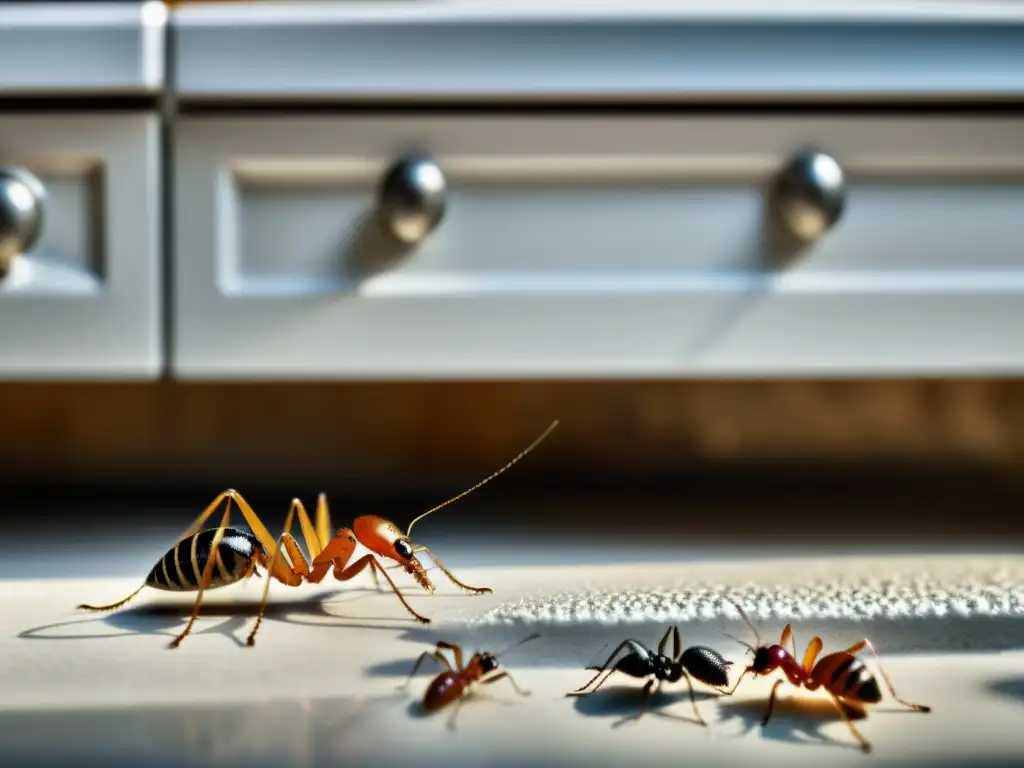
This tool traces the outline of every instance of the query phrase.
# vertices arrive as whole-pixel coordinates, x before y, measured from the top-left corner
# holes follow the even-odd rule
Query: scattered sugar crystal
[[[619,623],[711,621],[720,618],[738,619],[734,601],[754,620],[846,619],[859,621],[883,617],[896,619],[919,617],[973,616],[1024,617],[1024,573],[1018,579],[1004,569],[985,578],[965,579],[957,584],[926,576],[902,580],[874,577],[851,583],[803,583],[792,587],[746,584],[738,587],[710,584],[676,585],[644,589],[595,589],[535,596],[502,604],[477,618],[474,623],[491,624],[525,620],[541,623],[573,623],[583,621]]]

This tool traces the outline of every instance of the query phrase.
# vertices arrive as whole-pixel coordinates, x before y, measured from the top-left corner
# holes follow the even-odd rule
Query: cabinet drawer
[[[595,102],[746,100],[767,101],[873,99],[906,100],[1020,98],[1024,73],[1024,10],[1019,3],[948,0],[937,2],[894,0],[835,0],[813,3],[806,0],[686,2],[643,0],[623,3],[535,0],[445,0],[427,3],[380,0],[370,3],[301,3],[287,1],[263,3],[245,2],[182,4],[173,12],[172,61],[176,94],[184,101],[453,100]]]
[[[1024,368],[1024,120],[861,117],[579,117],[187,117],[176,126],[174,369],[183,377],[614,377],[810,373]],[[845,204],[836,223],[815,240],[794,247],[777,238],[778,220],[767,193],[794,156],[814,146],[838,160],[845,178]],[[381,218],[382,179],[405,157],[426,158],[416,169],[427,186],[439,172],[445,181],[443,216],[421,241],[402,247]]]
[[[86,96],[101,93],[108,95],[145,95],[158,93],[164,82],[165,27],[168,15],[167,8],[161,2],[5,2],[0,7],[0,95]]]
[[[159,124],[157,116],[143,114],[31,116],[0,114],[0,148],[3,233],[11,258],[0,282],[0,322],[5,330],[0,342],[0,378],[154,377],[159,373],[162,359],[160,332],[159,271]]]

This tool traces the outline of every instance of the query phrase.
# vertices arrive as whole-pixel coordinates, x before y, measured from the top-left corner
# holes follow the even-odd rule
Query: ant
[[[294,588],[305,582],[319,584],[332,569],[335,580],[348,581],[369,567],[379,588],[378,574],[382,574],[403,605],[415,619],[423,623],[431,621],[411,608],[375,555],[393,560],[417,581],[429,595],[435,591],[416,553],[424,552],[450,580],[461,589],[477,594],[493,592],[490,588],[470,586],[458,580],[426,546],[414,544],[409,537],[413,526],[424,517],[460,499],[505,472],[542,442],[559,425],[557,419],[529,446],[503,467],[472,487],[415,518],[403,534],[392,521],[375,515],[356,516],[351,528],[341,528],[331,537],[331,520],[325,493],[318,496],[315,528],[300,499],[292,499],[282,534],[276,542],[238,490],[230,489],[218,495],[180,538],[152,568],[142,585],[126,598],[110,605],[98,606],[82,604],[77,608],[93,611],[110,611],[125,605],[146,587],[168,591],[198,592],[187,627],[169,645],[174,649],[191,633],[205,590],[226,586],[258,574],[257,565],[267,569],[267,577],[256,622],[247,639],[247,646],[253,646],[267,606],[271,578]],[[228,527],[232,502],[236,502],[252,532]],[[307,561],[290,531],[296,511],[311,561]],[[218,528],[199,529],[225,498],[227,502]],[[371,552],[349,565],[357,544],[365,546]],[[291,565],[280,553],[286,549]]]
[[[678,626],[671,626],[664,634],[655,653],[637,640],[627,639],[620,643],[601,667],[587,667],[588,671],[597,669],[597,673],[588,683],[565,696],[582,696],[595,692],[617,671],[635,678],[653,676],[645,685],[642,692],[641,707],[637,719],[645,713],[652,687],[657,683],[654,693],[658,692],[665,682],[674,683],[685,677],[688,685],[690,697],[698,724],[707,725],[697,706],[691,676],[712,687],[722,688],[728,685],[728,667],[733,663],[725,660],[716,650],[702,646],[695,646],[683,649]],[[623,648],[631,648],[630,653],[621,656],[613,668],[607,669],[615,657]],[[592,690],[583,692],[607,670],[604,679]],[[672,639],[672,655],[668,656],[665,652],[670,635]]]
[[[456,717],[463,701],[473,685],[489,685],[506,678],[520,696],[528,696],[532,693],[521,689],[506,670],[501,669],[498,657],[529,641],[540,637],[540,633],[535,633],[507,648],[500,654],[479,651],[470,658],[467,664],[463,665],[463,651],[460,645],[440,641],[436,643],[435,650],[423,652],[414,665],[406,682],[397,689],[405,691],[424,660],[431,658],[444,665],[446,669],[436,676],[425,691],[422,701],[423,708],[429,712],[436,712],[455,701],[456,705],[448,722],[449,729],[454,730]],[[444,653],[443,649],[452,651],[455,663],[454,669]]]
[[[790,623],[785,626],[778,644],[763,646],[757,629],[739,604],[730,599],[755,635],[756,647],[723,632],[732,639],[747,647],[754,656],[752,664],[745,669],[729,694],[733,693],[747,674],[751,673],[756,677],[770,674],[781,668],[790,684],[811,691],[822,688],[826,691],[864,752],[870,752],[871,746],[854,725],[845,711],[844,705],[861,709],[863,704],[875,704],[881,702],[881,692],[874,674],[856,654],[866,647],[870,650],[893,699],[908,708],[923,712],[931,712],[931,707],[906,701],[898,697],[890,680],[886,674],[871,641],[865,638],[842,651],[834,652],[818,658],[823,646],[821,638],[816,636],[809,642],[801,665],[795,658],[797,650],[794,634]],[[786,680],[780,679],[772,687],[767,711],[761,722],[762,727],[767,725],[772,713],[778,688]],[[788,641],[792,644],[793,654],[784,647]]]

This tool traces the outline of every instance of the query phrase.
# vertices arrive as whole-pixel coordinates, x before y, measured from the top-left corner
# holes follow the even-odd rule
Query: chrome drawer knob
[[[15,166],[0,166],[0,278],[8,272],[16,256],[33,248],[42,232],[43,216],[46,194],[44,186],[35,175],[23,168]]]
[[[846,184],[844,172],[837,160],[826,153],[815,150],[806,150],[793,157],[776,179],[774,203],[782,223],[796,239],[806,242],[816,240],[826,233],[838,222],[845,208],[846,196]]]
[[[379,193],[378,214],[383,227],[405,246],[411,246],[419,243],[436,228],[444,216],[446,201],[446,181],[443,173],[436,163],[428,158],[411,156],[400,159],[391,166],[381,182]]]

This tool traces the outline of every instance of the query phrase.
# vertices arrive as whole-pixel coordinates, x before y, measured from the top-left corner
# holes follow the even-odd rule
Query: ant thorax
[[[665,655],[658,654],[651,657],[651,665],[657,678],[668,681],[673,682],[679,679],[682,675],[681,667],[669,657]]]
[[[666,682],[673,683],[678,682],[683,677],[684,671],[683,666],[681,662],[673,662],[668,673],[665,677]]]

